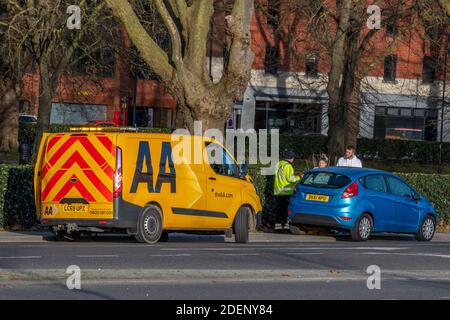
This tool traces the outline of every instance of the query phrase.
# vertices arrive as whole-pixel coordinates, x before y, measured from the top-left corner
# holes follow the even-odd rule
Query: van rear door
[[[116,163],[116,133],[65,133],[63,134],[51,134],[47,136],[41,163],[40,176],[40,194],[41,206],[40,219],[55,219],[112,219],[114,215],[113,210],[113,182]]]

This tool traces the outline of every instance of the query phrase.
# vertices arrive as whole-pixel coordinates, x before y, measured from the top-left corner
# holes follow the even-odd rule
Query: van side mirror
[[[239,170],[239,175],[241,178],[245,178],[247,175],[248,171],[248,167],[246,163],[244,163],[240,165]]]

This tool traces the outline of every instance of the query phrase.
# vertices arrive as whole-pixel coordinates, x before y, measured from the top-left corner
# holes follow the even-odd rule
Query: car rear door
[[[40,181],[41,219],[113,219],[113,178],[115,167],[116,148],[115,143],[115,134],[109,133],[67,133],[63,134],[53,134],[48,136],[39,173]]]
[[[389,193],[386,180],[382,174],[374,174],[373,175],[369,175],[363,178],[363,183],[366,190],[365,195],[364,193],[365,200],[369,202],[372,208],[372,213],[374,216],[374,229],[377,231],[391,231],[393,227],[394,203],[393,196]]]

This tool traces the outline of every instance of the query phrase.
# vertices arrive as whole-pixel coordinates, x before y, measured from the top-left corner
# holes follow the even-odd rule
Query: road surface
[[[299,242],[259,242],[242,245],[224,241],[222,237],[216,236],[203,237],[173,236],[169,242],[152,245],[137,244],[127,237],[117,237],[97,239],[89,238],[74,242],[28,242],[0,243],[0,299],[233,299],[375,299],[450,299],[450,242],[419,243],[408,237],[377,237],[365,243],[350,242],[345,237],[332,242]],[[68,266],[79,266],[81,273],[81,290],[69,290],[66,285]],[[368,290],[368,266],[379,267],[381,289]],[[375,283],[372,277],[369,283]]]

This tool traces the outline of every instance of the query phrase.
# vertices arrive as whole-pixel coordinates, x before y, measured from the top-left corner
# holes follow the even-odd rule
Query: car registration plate
[[[89,212],[89,205],[85,204],[63,204],[62,207],[62,212],[65,213],[85,213]]]
[[[307,194],[306,196],[306,200],[311,201],[328,202],[329,202],[329,196],[313,194]]]

